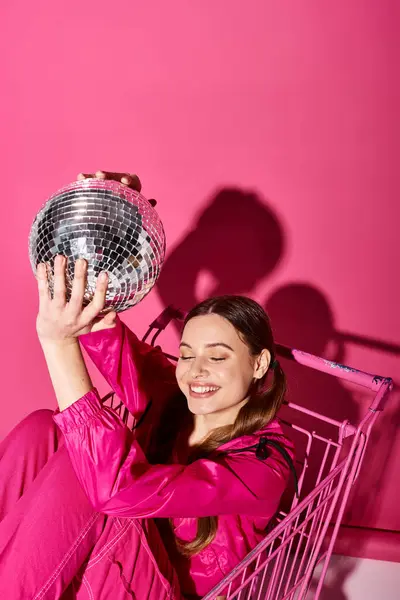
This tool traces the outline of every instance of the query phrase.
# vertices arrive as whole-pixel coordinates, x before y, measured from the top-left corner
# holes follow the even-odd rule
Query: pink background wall
[[[36,211],[49,194],[74,178],[77,172],[102,169],[138,171],[144,182],[144,194],[157,199],[168,237],[169,256],[158,289],[123,318],[139,333],[171,301],[186,307],[205,295],[220,292],[246,292],[264,304],[271,314],[279,341],[398,379],[400,336],[398,309],[398,178],[399,132],[395,37],[400,19],[396,0],[351,0],[294,2],[218,0],[159,2],[71,0],[62,3],[40,0],[34,3],[17,0],[1,7],[3,76],[2,81],[2,191],[0,248],[2,337],[1,353],[2,401],[1,437],[30,410],[56,406],[35,333],[36,291],[27,256],[27,235]],[[400,425],[399,397],[397,393],[381,419],[347,521],[358,527],[400,531],[399,493]],[[332,416],[356,418],[368,401],[362,393],[291,370],[293,397]],[[172,333],[165,340],[171,350],[176,340]]]

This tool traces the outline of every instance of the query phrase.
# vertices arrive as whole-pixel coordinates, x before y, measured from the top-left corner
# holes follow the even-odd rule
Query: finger
[[[77,180],[80,181],[91,178],[94,178],[94,174],[79,173],[77,176]]]
[[[140,192],[142,188],[141,182],[139,178],[136,174],[132,174],[126,173],[128,174],[123,174],[121,178],[121,183],[122,183],[135,190],[136,191]]]
[[[64,306],[66,302],[66,285],[65,276],[66,258],[62,255],[56,255],[54,262],[54,285],[53,300],[56,306]]]
[[[42,263],[37,265],[36,274],[38,284],[39,302],[39,312],[47,312],[51,298],[48,281],[46,264]]]
[[[98,277],[96,283],[96,287],[94,295],[92,301],[88,305],[82,312],[81,319],[81,327],[85,327],[94,320],[105,306],[106,297],[108,282],[108,276],[106,272],[102,272]]]
[[[87,269],[87,261],[84,259],[78,259],[75,264],[74,271],[74,276],[69,304],[69,308],[71,312],[75,315],[79,315],[82,310],[82,305],[85,292],[86,285]]]
[[[107,313],[104,318],[103,320],[104,324],[105,324],[109,327],[114,324],[116,319],[117,315],[115,311],[110,311],[112,312]]]
[[[136,191],[140,192],[142,188],[141,182],[139,178],[136,174],[126,173],[113,172],[109,172],[101,170],[97,170],[95,174],[78,173],[77,180],[81,181],[87,179],[94,178],[102,180],[112,180],[120,182]]]
[[[106,329],[114,328],[116,325],[116,320],[117,314],[113,311],[111,312],[106,314],[102,319],[95,321],[92,327],[91,331],[93,332],[100,331]]]
[[[97,170],[95,174],[89,173],[79,173],[77,176],[77,180],[80,181],[87,179],[94,178],[104,180],[113,180],[118,181],[130,187],[136,191],[140,192],[142,188],[141,182],[139,178],[136,174],[126,173],[113,172],[109,172],[101,170]]]
[[[112,180],[120,182],[130,187],[136,191],[140,192],[142,187],[139,177],[135,174],[127,173],[113,172],[109,172],[100,170],[95,173],[95,177],[98,179],[106,180]]]

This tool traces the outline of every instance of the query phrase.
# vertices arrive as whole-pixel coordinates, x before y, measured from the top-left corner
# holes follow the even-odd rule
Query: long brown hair
[[[184,326],[194,317],[211,314],[216,314],[228,320],[235,328],[242,341],[248,346],[250,354],[256,358],[265,348],[270,352],[272,368],[260,379],[254,380],[249,389],[249,400],[241,408],[233,424],[214,429],[203,442],[192,449],[188,463],[209,455],[221,445],[234,439],[258,431],[274,418],[283,401],[286,390],[286,376],[276,360],[276,350],[269,318],[261,306],[253,300],[244,296],[226,295],[208,299],[195,306],[187,315],[184,322]],[[191,423],[193,418],[187,407],[183,394],[177,394],[168,404],[150,443],[149,460],[154,463],[164,462],[170,458],[177,438],[178,432],[184,422]],[[217,532],[218,520],[217,516],[199,517],[196,537],[191,542],[176,541],[180,553],[188,557],[197,554],[212,542]],[[272,373],[271,381],[268,373]]]

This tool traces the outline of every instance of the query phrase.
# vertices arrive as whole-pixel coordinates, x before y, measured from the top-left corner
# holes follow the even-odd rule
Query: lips
[[[211,385],[190,384],[189,387],[190,395],[196,398],[205,398],[209,397],[213,395],[221,388],[217,387],[219,386]]]

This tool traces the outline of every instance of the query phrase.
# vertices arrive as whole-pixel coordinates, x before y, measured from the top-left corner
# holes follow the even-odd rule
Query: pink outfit
[[[262,539],[266,526],[277,509],[289,475],[288,464],[274,447],[268,449],[268,457],[259,459],[255,451],[263,437],[276,440],[293,456],[292,444],[284,437],[278,421],[274,420],[257,433],[239,438],[222,446],[211,456],[188,465],[180,464],[150,465],[146,459],[146,448],[151,427],[159,416],[164,402],[178,391],[173,366],[160,351],[141,342],[118,319],[116,328],[81,336],[81,343],[116,393],[138,421],[151,399],[152,405],[139,428],[132,432],[112,409],[102,405],[95,388],[66,410],[54,413],[54,420],[64,435],[65,445],[55,452],[36,477],[38,481],[53,460],[53,469],[58,461],[62,464],[59,487],[57,477],[50,477],[48,486],[51,503],[53,492],[49,485],[56,486],[59,497],[65,472],[74,492],[54,530],[45,536],[53,540],[71,531],[76,537],[71,570],[65,575],[57,562],[55,580],[72,581],[73,598],[148,598],[155,600],[180,597],[175,571],[184,597],[203,596]],[[217,538],[204,550],[188,561],[170,547],[167,556],[153,518],[172,518],[176,534],[186,541],[194,538],[198,516],[219,515]],[[5,549],[3,543],[3,526],[8,516],[0,524],[0,558],[9,561],[9,576],[13,577],[12,538]],[[86,551],[89,562],[83,557],[76,561],[75,554],[80,550]],[[104,591],[115,579],[115,587],[109,597]],[[82,510],[83,529],[74,524]],[[117,591],[121,581],[125,584],[120,596]],[[29,495],[29,509],[36,497]],[[50,594],[35,598],[59,598]],[[45,584],[43,577],[35,590]],[[88,534],[91,542],[83,541]],[[24,501],[25,493],[16,506]],[[75,568],[75,578],[70,577]]]

